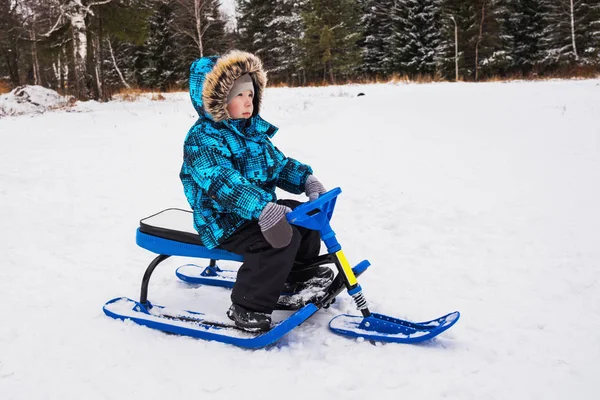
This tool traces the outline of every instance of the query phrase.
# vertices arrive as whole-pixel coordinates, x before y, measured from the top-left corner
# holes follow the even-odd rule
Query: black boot
[[[234,321],[236,326],[247,331],[253,332],[264,331],[268,331],[271,327],[271,315],[269,314],[250,310],[241,306],[233,303],[227,312],[227,316]]]
[[[282,293],[296,293],[309,288],[324,288],[330,285],[334,278],[334,273],[329,267],[319,266],[308,266],[310,267],[296,268],[292,269],[284,285]]]

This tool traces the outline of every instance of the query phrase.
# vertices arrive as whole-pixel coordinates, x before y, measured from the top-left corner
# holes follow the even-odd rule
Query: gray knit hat
[[[227,103],[229,104],[233,99],[235,97],[239,94],[247,90],[254,92],[254,88],[252,79],[249,74],[244,74],[239,78],[235,81],[227,97]]]

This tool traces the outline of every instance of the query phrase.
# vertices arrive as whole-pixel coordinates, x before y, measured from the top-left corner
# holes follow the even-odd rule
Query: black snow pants
[[[290,244],[283,248],[275,249],[264,238],[257,221],[249,221],[238,229],[234,234],[219,245],[222,249],[244,256],[244,261],[238,272],[236,281],[231,296],[232,302],[254,311],[272,313],[276,305],[281,291],[288,277],[293,270],[295,261],[307,261],[319,255],[321,245],[319,232],[292,225],[293,236]],[[293,208],[303,203],[293,200],[278,200],[277,203]]]

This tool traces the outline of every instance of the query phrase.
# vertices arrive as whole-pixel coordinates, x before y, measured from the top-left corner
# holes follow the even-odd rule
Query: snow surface
[[[24,85],[14,89],[9,93],[0,96],[0,117],[27,114],[41,114],[49,110],[64,108],[68,106],[70,102],[69,97],[62,96],[55,91],[41,86],[29,85]]]
[[[188,208],[178,176],[183,139],[196,117],[186,93],[168,95],[166,101],[83,103],[70,112],[58,111],[37,116],[6,117],[0,120],[0,300],[0,399],[411,399],[598,399],[600,382],[600,80],[473,84],[383,85],[267,90],[262,116],[281,127],[274,142],[288,155],[311,164],[320,180],[330,187],[343,187],[332,224],[351,264],[368,257],[373,266],[359,279],[374,312],[423,322],[458,309],[462,319],[438,339],[423,345],[375,344],[334,335],[327,329],[328,320],[341,313],[357,314],[345,293],[331,309],[323,310],[271,348],[251,352],[223,344],[174,336],[108,318],[102,312],[103,303],[118,296],[138,297],[142,274],[154,255],[134,245],[138,220],[168,207]],[[155,271],[148,296],[156,304],[222,316],[229,304],[227,289],[185,285],[174,276],[176,267],[198,260],[170,258]],[[228,269],[238,264],[223,262]]]

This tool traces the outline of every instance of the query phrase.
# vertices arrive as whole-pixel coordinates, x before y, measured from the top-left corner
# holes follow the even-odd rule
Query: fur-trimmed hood
[[[254,88],[254,109],[252,117],[257,116],[260,110],[263,93],[267,83],[267,77],[260,59],[252,54],[245,52],[234,50],[220,57],[206,57],[196,60],[192,65],[190,71],[190,94],[194,107],[201,117],[206,116],[215,122],[230,121],[231,117],[227,111],[227,97],[236,79],[247,73],[252,77]]]

